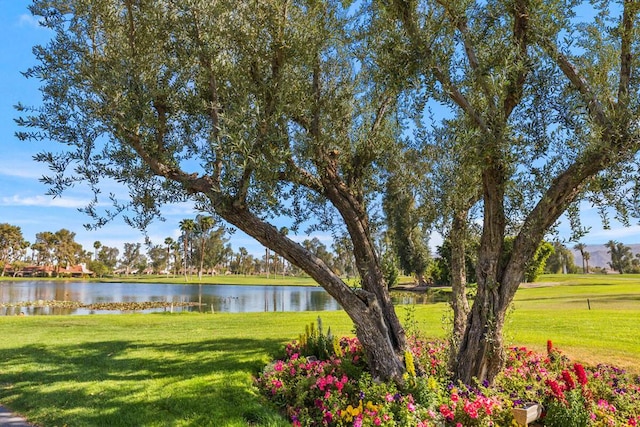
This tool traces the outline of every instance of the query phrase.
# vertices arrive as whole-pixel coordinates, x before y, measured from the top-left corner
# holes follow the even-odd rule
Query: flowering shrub
[[[478,384],[473,387],[451,383],[446,361],[448,350],[445,342],[410,338],[410,350],[405,356],[407,371],[403,385],[375,381],[368,372],[363,350],[356,339],[345,337],[334,341],[332,354],[323,361],[300,353],[302,348],[296,341],[286,346],[286,357],[268,366],[255,381],[262,394],[289,416],[294,426],[456,426],[496,426],[515,425],[511,408],[522,406],[527,402],[539,402],[545,408],[543,423],[547,426],[638,426],[640,419],[640,377],[628,374],[619,369],[604,365],[589,367],[573,363],[549,342],[546,355],[537,354],[522,347],[509,349],[506,367],[495,380],[492,386]]]

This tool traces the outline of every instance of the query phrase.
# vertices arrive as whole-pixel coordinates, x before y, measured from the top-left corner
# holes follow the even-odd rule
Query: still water
[[[321,311],[336,310],[341,309],[339,305],[322,287],[274,286],[196,285],[172,284],[106,283],[76,282],[21,281],[19,282],[0,282],[0,315],[101,314],[107,313],[181,311],[222,312]],[[99,306],[108,303],[125,303],[119,310],[107,310],[85,307],[91,304]],[[147,302],[157,303],[166,302],[163,307],[145,308]],[[144,303],[137,306],[133,303]]]

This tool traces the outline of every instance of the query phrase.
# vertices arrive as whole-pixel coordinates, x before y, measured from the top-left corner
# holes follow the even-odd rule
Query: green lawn
[[[0,323],[0,401],[42,426],[282,426],[289,424],[265,405],[252,387],[252,378],[285,343],[293,339],[320,315],[325,326],[330,326],[335,334],[351,334],[352,324],[343,312],[315,313],[185,314],[154,314],[24,317],[2,317]],[[511,345],[523,345],[543,351],[548,339],[568,355],[590,363],[604,362],[638,370],[640,357],[640,277],[622,276],[577,276],[565,277],[547,276],[540,279],[547,285],[520,289],[507,321],[505,339]],[[416,325],[429,336],[444,337],[450,316],[446,303],[398,309],[400,318]]]

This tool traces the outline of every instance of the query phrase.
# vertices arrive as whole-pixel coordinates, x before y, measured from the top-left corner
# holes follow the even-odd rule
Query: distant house
[[[7,274],[10,274],[15,277],[52,277],[55,272],[55,267],[48,265],[44,266],[38,265],[28,265],[14,271],[13,267],[7,269]]]
[[[33,265],[25,266],[16,271],[10,266],[6,266],[5,275],[10,275],[14,277],[52,277],[56,275],[67,277],[87,277],[96,275],[93,271],[87,269],[85,264],[79,264],[74,266],[70,266],[57,270],[56,266],[46,265]]]
[[[73,266],[68,266],[62,269],[58,270],[58,276],[79,277],[86,277],[96,275],[93,271],[87,269],[85,264],[80,264]]]

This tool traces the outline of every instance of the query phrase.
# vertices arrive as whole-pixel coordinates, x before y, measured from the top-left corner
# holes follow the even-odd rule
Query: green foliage
[[[422,278],[429,267],[430,261],[430,255],[427,243],[428,239],[426,232],[420,225],[420,213],[415,204],[415,198],[405,176],[399,171],[388,180],[383,202],[388,233],[391,239],[392,246],[402,269],[408,274],[410,273]]]
[[[545,270],[545,273],[557,274],[562,273],[574,274],[578,272],[578,267],[575,265],[573,253],[564,245],[558,242],[553,243],[554,250],[547,259]]]
[[[585,399],[580,389],[574,389],[565,393],[565,400],[560,400],[552,399],[546,406],[546,414],[544,418],[544,423],[545,427],[585,427],[590,425],[589,413]]]
[[[543,241],[538,247],[532,258],[526,265],[524,280],[526,282],[535,282],[538,276],[542,274],[545,270],[547,261],[550,256],[554,254],[555,250],[553,244]],[[504,240],[502,263],[507,262],[511,255],[513,250],[514,237],[508,237]]]
[[[622,243],[611,240],[605,244],[611,257],[611,261],[609,265],[613,270],[617,271],[621,274],[628,272],[632,269],[634,258],[630,247],[625,245]]]
[[[301,354],[308,356],[314,356],[321,360],[327,359],[331,356],[335,354],[334,338],[331,332],[331,328],[328,329],[326,335],[323,330],[322,321],[319,316],[317,319],[317,329],[316,327],[316,323],[311,323],[305,327],[305,332],[299,336],[299,345]]]
[[[535,282],[538,277],[543,273],[546,267],[546,263],[548,258],[554,253],[554,249],[552,244],[548,242],[543,242],[538,247],[531,261],[527,263],[527,267],[525,273],[525,282]]]
[[[441,285],[447,285],[451,283],[451,273],[450,269],[451,251],[451,243],[449,239],[445,239],[442,245],[437,248],[437,252],[439,256],[435,261],[432,271],[432,277],[435,283]],[[477,236],[468,240],[465,245],[465,264],[467,283],[472,283],[476,282],[476,267],[479,245],[479,237]]]
[[[383,276],[388,288],[395,286],[399,281],[400,273],[397,264],[397,260],[395,256],[392,252],[387,251],[383,255],[381,265]]]
[[[111,273],[112,271],[109,267],[102,262],[98,260],[94,260],[96,261],[90,261],[87,266],[89,270],[95,272],[96,276],[101,278]]]
[[[20,227],[11,225],[7,223],[2,223],[0,226],[0,262],[2,265],[0,275],[4,275],[6,265],[11,264],[17,261],[26,253],[26,248],[30,245],[24,239]]]

